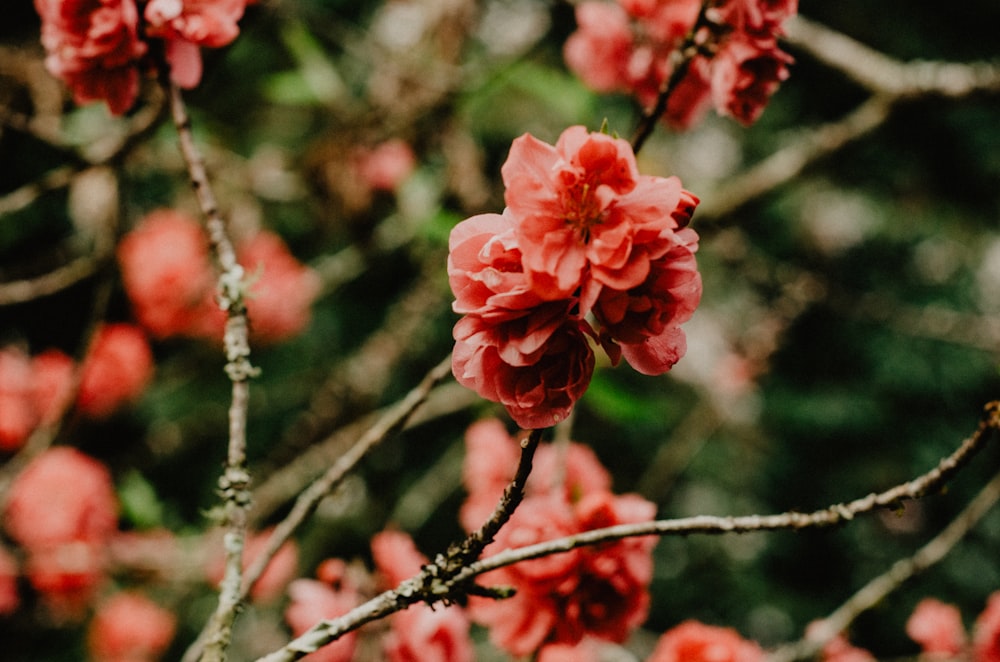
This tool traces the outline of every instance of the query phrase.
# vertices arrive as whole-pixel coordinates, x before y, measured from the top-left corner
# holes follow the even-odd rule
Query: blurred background
[[[714,116],[684,134],[659,126],[638,157],[643,174],[676,175],[704,201],[692,224],[700,234],[704,300],[687,329],[689,352],[672,372],[656,379],[602,365],[577,409],[570,437],[591,446],[614,475],[616,492],[637,492],[658,504],[660,517],[809,511],[887,488],[929,470],[975,429],[985,403],[1000,394],[1000,107],[997,90],[947,98],[932,93],[899,102],[862,132],[840,123],[873,96],[847,70],[816,56],[817,42],[791,33],[792,74],[751,129]],[[640,115],[630,98],[589,92],[565,67],[560,48],[575,26],[571,4],[531,0],[281,1],[251,5],[232,47],[205,53],[205,77],[187,98],[217,196],[236,232],[269,228],[322,277],[307,330],[287,342],[253,349],[262,374],[251,386],[249,444],[262,527],[286,512],[295,489],[357,435],[367,415],[398,400],[450,352],[453,322],[445,265],[449,229],[470,215],[504,207],[499,172],[513,138],[527,131],[551,143],[572,123],[630,135]],[[113,119],[101,104],[77,108],[45,70],[32,3],[5,6],[0,41],[0,283],[32,279],[74,262],[80,273],[44,297],[0,291],[0,344],[79,353],[95,313],[113,322],[132,318],[110,247],[149,211],[169,206],[198,215],[171,124],[156,118],[157,94],[151,80],[132,114]],[[729,626],[767,646],[799,638],[806,624],[829,613],[861,586],[933,537],[997,470],[1000,451],[994,443],[938,496],[828,530],[664,539],[658,544],[651,616],[632,649],[646,651],[656,635],[686,618]],[[224,451],[229,390],[219,346],[194,340],[155,341],[156,378],[139,402],[105,421],[70,424],[59,438],[110,464],[123,504],[123,527],[195,536],[205,528]],[[504,412],[450,383],[439,388],[413,426],[377,450],[318,512],[299,538],[301,574],[310,575],[325,557],[367,559],[369,537],[391,523],[410,533],[430,556],[460,535],[462,435],[472,421]],[[899,61],[997,62],[1000,3],[976,0],[947,7],[924,1],[802,0],[802,15]],[[968,625],[1000,584],[1000,511],[993,510],[941,564],[904,586],[854,624],[851,640],[883,657],[916,654],[902,627],[919,598],[932,596],[960,605]],[[40,624],[29,612],[0,620],[5,660],[72,660],[84,657],[79,629]],[[350,167],[356,154],[395,139],[411,147],[416,160],[400,179],[382,187]],[[210,587],[194,582],[173,591],[182,621],[175,652],[179,655],[215,604]],[[280,605],[253,607],[240,620],[263,640],[281,642]],[[754,167],[777,153],[807,153],[802,171],[767,182]],[[849,139],[825,146],[809,142],[829,126],[844,128]]]

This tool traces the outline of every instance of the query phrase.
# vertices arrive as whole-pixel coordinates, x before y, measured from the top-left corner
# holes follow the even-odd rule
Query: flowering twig
[[[936,467],[915,479],[885,491],[809,513],[788,512],[780,514],[763,516],[759,515],[723,517],[705,515],[679,519],[661,520],[603,528],[520,548],[506,550],[470,565],[455,577],[456,582],[468,581],[471,577],[519,562],[591,545],[644,535],[674,535],[743,533],[756,531],[826,527],[849,521],[856,516],[887,508],[896,508],[906,500],[920,498],[938,490],[980,450],[985,446],[989,438],[1000,429],[1000,402],[991,402],[986,406],[985,415],[975,432],[953,453],[940,461]]]
[[[888,595],[914,576],[926,570],[942,560],[1000,499],[1000,473],[998,473],[974,498],[958,516],[953,520],[937,535],[910,557],[898,561],[885,573],[871,580],[828,616],[811,628],[806,638],[798,642],[779,648],[771,653],[767,662],[791,662],[812,657],[840,633],[844,632],[859,615],[875,606]]]
[[[872,49],[846,36],[800,16],[788,20],[784,26],[790,43],[821,62],[838,70],[872,93],[871,97],[841,119],[802,132],[797,139],[736,177],[728,178],[720,188],[705,196],[698,210],[699,222],[720,218],[796,177],[808,166],[873,131],[884,123],[898,104],[918,98],[933,96],[960,98],[981,92],[1000,93],[1000,65],[982,62],[962,63],[916,61],[901,62]]]
[[[461,543],[451,546],[446,554],[440,554],[417,575],[403,582],[395,589],[386,591],[342,616],[321,622],[277,651],[260,658],[256,662],[291,662],[370,622],[378,620],[419,602],[434,603],[440,601],[447,603],[459,599],[468,592],[470,576],[463,581],[455,580],[493,539],[521,501],[532,466],[534,453],[541,438],[542,430],[533,430],[521,443],[521,455],[515,476],[505,491],[493,514],[478,531],[472,533]]]
[[[638,153],[655,128],[656,124],[665,111],[670,97],[673,92],[687,73],[691,62],[699,52],[698,38],[706,22],[706,12],[712,0],[703,0],[696,21],[680,45],[670,55],[670,64],[671,74],[663,83],[653,106],[645,110],[631,140],[631,144],[634,152]]]
[[[180,90],[172,83],[168,83],[171,114],[177,130],[181,149],[201,210],[205,217],[208,234],[220,268],[219,285],[219,306],[228,313],[224,338],[227,361],[225,368],[231,382],[231,402],[229,410],[229,437],[225,469],[218,482],[224,503],[224,520],[227,530],[224,539],[226,561],[218,605],[210,620],[202,660],[223,661],[242,595],[242,558],[246,532],[247,511],[250,505],[249,474],[246,468],[246,424],[249,393],[249,379],[257,372],[249,360],[248,326],[244,300],[243,269],[239,264],[208,180],[203,158],[195,143],[191,130],[190,121]]]

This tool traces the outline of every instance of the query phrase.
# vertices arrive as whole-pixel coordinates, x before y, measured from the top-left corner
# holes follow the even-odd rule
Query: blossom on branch
[[[299,636],[323,620],[342,616],[359,604],[360,598],[358,587],[350,574],[347,564],[338,559],[329,559],[323,563],[317,571],[318,579],[295,579],[288,587],[290,602],[285,612],[285,618],[295,636]],[[358,632],[350,632],[303,658],[307,662],[350,662],[354,654]]]
[[[75,102],[79,104],[104,100],[113,114],[121,116],[131,108],[138,94],[141,70],[154,66],[148,58],[153,40],[161,40],[172,81],[180,87],[194,88],[201,80],[202,64],[199,48],[203,46],[217,48],[231,43],[240,32],[237,25],[249,0],[149,0],[141,16],[136,0],[35,0],[35,7],[42,21],[41,40],[47,52],[46,67],[52,75],[63,80],[73,93]]]
[[[491,641],[514,656],[534,654],[556,658],[590,638],[620,643],[645,620],[649,604],[648,587],[652,579],[652,551],[657,539],[646,536],[554,554],[520,562],[483,574],[481,581],[485,586],[509,586],[516,590],[512,597],[498,601],[474,598],[469,604],[473,619],[489,628]],[[610,492],[610,476],[590,449],[573,442],[564,448],[543,444],[536,452],[535,468],[528,480],[523,501],[486,550],[486,554],[504,549],[518,548],[599,528],[652,520],[656,506],[636,495],[615,495]],[[513,470],[517,444],[496,420],[479,422],[469,429],[463,475],[469,496],[461,511],[462,524],[468,531],[477,528],[491,513],[503,490],[503,469]],[[489,467],[483,480],[477,468]]]
[[[65,81],[72,92],[76,103],[83,104],[94,101],[106,101],[112,113],[123,114],[132,106],[138,93],[140,60],[146,54],[148,47],[139,37],[139,15],[135,0],[35,0],[35,7],[42,20],[41,39],[47,52],[46,67],[51,74]]]
[[[502,170],[507,207],[502,214],[481,214],[457,224],[449,239],[448,279],[455,297],[454,311],[465,316],[454,327],[453,371],[457,380],[487,399],[503,404],[517,423],[526,428],[548,427],[565,418],[588,387],[595,363],[592,345],[600,343],[616,364],[622,355],[639,371],[653,375],[665,373],[686,351],[680,324],[688,319],[701,298],[701,282],[694,259],[698,236],[686,226],[699,200],[675,177],[640,176],[632,148],[626,141],[577,126],[565,130],[554,146],[526,134],[515,140]],[[598,327],[589,319],[593,311]]]
[[[475,658],[472,642],[469,633],[470,624],[464,610],[456,606],[432,607],[426,604],[417,604],[392,615],[389,620],[390,630],[383,639],[385,658],[391,662],[472,662]],[[428,561],[417,549],[409,535],[399,531],[387,530],[377,534],[372,538],[371,545],[374,562],[377,570],[387,588],[395,588],[401,581],[416,575]]]
[[[772,95],[789,74],[788,67],[794,60],[776,45],[783,21],[797,12],[797,0],[721,0],[710,3],[700,21],[700,0],[619,0],[615,3],[590,0],[576,5],[577,29],[563,46],[567,65],[593,90],[604,93],[619,91],[633,95],[644,108],[651,108],[673,72],[675,51],[694,43],[697,49],[684,54],[688,59],[687,68],[671,92],[663,118],[671,126],[685,130],[699,121],[710,107],[748,126],[757,120]]]

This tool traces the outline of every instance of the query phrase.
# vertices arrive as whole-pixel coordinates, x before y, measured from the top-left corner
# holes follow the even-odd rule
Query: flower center
[[[563,200],[564,222],[574,227],[582,243],[590,243],[591,227],[601,223],[603,214],[600,201],[595,194],[597,187],[593,186],[588,182],[580,182],[569,189]]]

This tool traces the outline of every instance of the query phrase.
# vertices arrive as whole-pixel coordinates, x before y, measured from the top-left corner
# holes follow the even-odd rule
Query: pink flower
[[[463,482],[469,495],[459,510],[459,520],[466,531],[473,531],[483,524],[493,512],[506,486],[514,476],[519,456],[519,448],[517,442],[511,438],[503,424],[498,419],[485,419],[472,424],[465,432],[465,453],[462,470]],[[529,478],[537,474],[535,470]]]
[[[620,5],[607,2],[583,2],[576,5],[575,12],[578,29],[565,41],[564,56],[569,68],[577,74],[586,85],[597,92],[606,93],[627,89],[630,85],[629,61],[636,46],[628,16]]]
[[[289,585],[288,593],[291,600],[285,612],[285,618],[295,636],[299,636],[321,621],[344,615],[359,603],[359,594],[356,586],[349,576],[346,565],[340,560],[330,559],[321,566],[323,581],[296,579]],[[354,653],[357,636],[356,632],[351,632],[303,658],[308,662],[350,662]]]
[[[238,36],[239,30],[237,23],[243,15],[247,0],[150,0],[144,11],[147,33],[150,37],[158,37],[166,40],[166,56],[171,68],[171,80],[180,87],[193,88],[199,83],[203,71],[199,46],[218,48],[229,44]]]
[[[456,345],[453,352],[453,372],[458,382],[475,391],[485,398],[503,404],[516,423],[526,428],[548,427],[564,419],[588,386],[594,367],[594,356],[586,337],[589,328],[584,321],[567,319],[567,305],[558,302],[541,306],[527,316],[491,325],[486,319],[470,316],[460,320],[454,330]]]
[[[76,404],[83,414],[96,418],[107,417],[125,403],[134,401],[142,394],[153,373],[153,356],[145,336],[141,330],[129,324],[106,324],[99,329],[89,355],[83,362],[80,386]]]
[[[0,411],[4,412],[0,418],[0,450],[7,452],[14,451],[20,448],[39,422],[39,416],[34,404],[31,362],[25,353],[15,348],[2,348],[0,352]]]
[[[689,318],[700,298],[701,284],[693,259],[698,236],[686,226],[698,201],[677,179],[639,175],[629,143],[576,126],[565,130],[554,147],[527,134],[515,140],[502,170],[508,207],[502,215],[484,214],[466,219],[451,230],[448,267],[455,312],[465,315],[454,327],[453,371],[458,381],[485,398],[502,404],[518,424],[529,429],[549,426],[565,418],[588,387],[595,363],[590,341],[599,339],[615,364],[623,354],[638,370],[652,375],[666,372],[685,352],[685,336],[678,326]],[[593,308],[601,328],[596,331],[586,318]]]
[[[261,342],[274,343],[296,335],[302,331],[309,322],[312,303],[320,291],[320,279],[316,273],[296,260],[280,237],[268,231],[261,231],[238,246],[238,257],[249,275],[251,282],[247,299],[247,307],[253,338]]]
[[[173,638],[176,627],[176,617],[139,593],[121,591],[100,605],[88,629],[88,646],[91,657],[95,662],[154,662],[164,654]]]
[[[647,662],[761,662],[764,658],[764,652],[756,643],[744,639],[733,629],[703,624],[689,619],[664,633],[660,638],[652,655],[648,658]]]
[[[104,544],[117,528],[118,505],[109,470],[98,461],[72,448],[62,446],[49,449],[34,459],[12,482],[5,506],[4,525],[10,537],[27,549],[40,549],[75,541],[85,541]]]
[[[139,75],[138,64],[148,48],[138,37],[138,12],[134,0],[35,0],[35,6],[42,20],[42,43],[47,51],[46,66],[50,73],[65,82],[73,92],[75,101],[80,104],[95,101],[105,101],[113,114],[120,115],[127,111],[133,104],[138,92]]]
[[[508,434],[502,423],[495,419],[487,419],[475,423],[467,429],[465,437],[466,452],[463,464],[463,480],[468,496],[460,510],[460,522],[467,531],[475,530],[493,513],[505,489],[514,475],[519,457],[519,442]],[[526,489],[528,495],[547,494],[554,491],[561,493],[568,503],[574,504],[588,494],[611,491],[611,477],[590,448],[575,442],[563,448],[544,443],[537,449]]]
[[[974,625],[973,634],[973,657],[976,662],[1000,662],[1000,592],[995,592],[989,597],[985,609],[978,617]]]
[[[780,50],[774,37],[752,37],[740,31],[726,40],[713,58],[710,86],[714,106],[720,114],[730,116],[746,126],[753,124],[760,116],[771,96],[789,75],[788,66],[794,60],[787,54]]]
[[[516,222],[510,214],[484,214],[472,217],[456,225],[450,234],[448,265],[449,283],[456,298],[452,308],[456,313],[476,315],[493,320],[502,321],[519,317],[541,304],[545,300],[532,290],[531,284],[522,267],[522,256],[515,237]]]
[[[906,632],[909,637],[919,644],[925,654],[954,657],[964,650],[966,643],[966,636],[960,613],[957,607],[944,603],[932,598],[926,598],[918,604],[906,624]]]
[[[503,600],[474,599],[470,601],[470,612],[473,619],[489,628],[491,642],[515,656],[527,656],[552,639],[553,632],[562,616],[559,589],[575,587],[578,580],[576,573],[579,550],[574,550],[523,562],[487,573],[480,578],[483,585],[512,586],[516,591],[514,596]],[[571,508],[558,497],[537,496],[525,498],[488,551],[524,546],[576,533],[577,529]]]
[[[16,611],[20,603],[17,586],[17,579],[19,574],[17,560],[6,548],[0,545],[0,615],[7,615]]]
[[[475,655],[469,632],[469,622],[462,609],[454,606],[432,608],[425,604],[417,604],[393,615],[390,620],[391,631],[383,639],[386,658],[389,662],[473,662]]]
[[[668,98],[663,121],[678,129],[689,128],[701,119],[709,107],[746,125],[756,121],[770,97],[788,74],[787,66],[793,59],[777,47],[776,37],[780,34],[782,22],[797,11],[797,0],[726,0],[710,6],[698,31],[701,53],[690,60],[686,71]],[[578,30],[566,41],[565,56],[568,66],[589,86],[597,92],[621,91],[634,95],[643,107],[651,107],[671,73],[672,54],[695,27],[702,3],[695,0],[619,0],[618,5],[585,1],[576,7]]]
[[[67,618],[77,618],[103,578],[107,542],[117,529],[117,502],[109,471],[101,463],[70,447],[54,447],[39,455],[15,478],[10,488],[4,510],[4,526],[10,536],[28,552],[25,574],[34,587],[43,594],[53,611]]]
[[[673,234],[674,245],[662,260],[654,262],[645,281],[638,286],[627,291],[604,289],[595,305],[594,312],[602,327],[602,343],[614,362],[622,353],[633,368],[644,374],[657,375],[668,371],[685,353],[686,339],[679,326],[691,317],[701,298],[702,284],[695,260],[698,237],[692,230],[685,229]]]
[[[56,349],[49,349],[32,358],[32,367],[33,395],[37,410],[40,415],[42,424],[48,425],[57,421],[71,403],[75,365],[71,357]]]
[[[645,619],[649,603],[648,586],[652,577],[652,550],[656,539],[640,538],[601,546],[584,548],[521,562],[486,574],[482,580],[485,585],[511,586],[517,591],[512,598],[499,601],[474,600],[470,603],[474,619],[489,627],[491,641],[513,655],[526,655],[553,644],[575,645],[588,636],[622,643]],[[582,498],[575,506],[567,501],[562,490],[527,496],[488,550],[522,547],[600,527],[649,520],[655,512],[655,506],[634,495],[618,496],[594,492]]]
[[[427,604],[417,604],[404,611],[393,614],[389,621],[391,629],[384,639],[384,646],[387,659],[393,662],[472,662],[474,654],[469,632],[469,622],[464,610],[456,606],[430,608]],[[403,581],[419,573],[428,560],[417,549],[410,536],[403,532],[389,530],[378,533],[373,537],[371,545],[374,562],[386,588],[393,588]]]
[[[527,134],[515,140],[502,170],[506,190],[505,197],[511,215],[517,220],[516,237],[522,256],[522,265],[531,280],[533,290],[546,299],[561,299],[580,291],[581,316],[588,312],[602,285],[623,291],[641,284],[649,274],[651,261],[663,256],[672,246],[672,231],[679,227],[675,216],[682,208],[688,217],[693,196],[684,191],[677,177],[665,178],[639,175],[630,143],[599,133],[588,133],[584,127],[576,126],[564,131],[554,147]]]
[[[124,286],[140,324],[155,337],[163,338],[179,335],[216,339],[222,337],[225,315],[214,302],[215,279],[209,257],[207,236],[195,220],[180,212],[164,209],[149,213],[119,244],[117,254]]]
[[[359,148],[355,155],[355,166],[362,181],[371,189],[385,191],[394,191],[410,176],[416,165],[416,158],[410,145],[401,139],[393,139],[379,144],[372,148]]]

